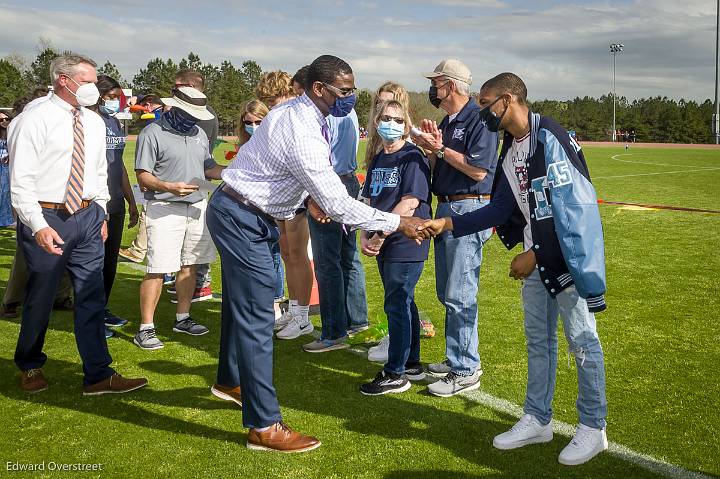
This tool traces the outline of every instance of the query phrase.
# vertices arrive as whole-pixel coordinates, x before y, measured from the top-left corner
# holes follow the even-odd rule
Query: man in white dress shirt
[[[274,270],[271,249],[279,237],[277,222],[291,219],[306,205],[315,219],[323,220],[326,212],[332,220],[353,227],[388,233],[399,230],[411,238],[417,237],[418,220],[376,210],[350,197],[331,164],[327,115],[341,116],[353,109],[355,88],[352,68],[338,57],[323,55],[309,66],[304,95],[276,107],[267,115],[251,139],[240,150],[235,160],[221,174],[226,184],[215,192],[208,207],[206,221],[221,257],[223,289],[221,344],[217,381],[212,392],[231,401],[242,391],[243,425],[250,428],[246,446],[252,449],[288,452],[308,451],[321,446],[318,439],[293,431],[283,423],[273,383]]]
[[[83,394],[91,395],[132,391],[146,385],[147,379],[125,379],[110,367],[112,360],[108,351],[104,329],[103,243],[107,235],[106,203],[109,199],[105,147],[105,124],[98,115],[84,107],[96,104],[98,99],[96,64],[89,58],[78,55],[64,55],[55,59],[50,66],[54,90],[51,96],[23,113],[11,124],[9,135],[12,204],[18,214],[18,247],[23,249],[29,272],[20,331],[14,359],[22,373],[21,388],[33,394],[48,388],[41,369],[48,358],[42,351],[55,293],[61,276],[67,268],[72,279],[75,296],[74,328],[77,346],[83,363],[84,381]]]

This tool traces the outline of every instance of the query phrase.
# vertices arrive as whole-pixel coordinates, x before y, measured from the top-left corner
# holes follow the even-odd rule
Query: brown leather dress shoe
[[[48,389],[48,384],[43,374],[41,369],[32,369],[25,371],[21,371],[21,387],[25,392],[32,393],[37,393]]]
[[[250,429],[247,441],[247,448],[254,450],[273,451],[287,453],[296,453],[309,451],[317,448],[322,444],[317,438],[299,433],[292,430],[283,422],[278,422],[269,427],[267,430],[260,432],[255,429]]]
[[[112,393],[126,393],[138,389],[147,385],[148,381],[146,378],[129,379],[122,377],[119,373],[115,373],[104,380],[94,384],[83,387],[83,395],[98,395]]]
[[[211,393],[215,396],[221,399],[234,402],[242,408],[242,399],[241,395],[240,386],[233,387],[225,386],[218,384],[214,384],[211,388]]]

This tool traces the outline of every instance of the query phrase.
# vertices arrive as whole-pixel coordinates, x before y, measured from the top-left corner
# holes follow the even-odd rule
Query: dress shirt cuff
[[[381,230],[386,233],[390,233],[395,232],[399,228],[400,222],[400,215],[392,213],[386,213],[388,224]]]
[[[31,228],[33,236],[40,230],[49,226],[42,213],[42,209],[38,212],[32,214],[29,218],[28,226]]]

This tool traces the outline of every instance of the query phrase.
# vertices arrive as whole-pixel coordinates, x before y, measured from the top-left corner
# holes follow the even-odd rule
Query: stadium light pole
[[[611,43],[610,46],[610,51],[613,55],[613,112],[612,135],[612,142],[616,142],[616,55],[623,51],[624,45],[620,43]]]

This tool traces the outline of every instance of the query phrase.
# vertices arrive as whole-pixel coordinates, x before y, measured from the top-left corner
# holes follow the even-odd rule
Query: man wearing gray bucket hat
[[[190,304],[195,287],[196,265],[210,263],[214,260],[215,250],[205,223],[206,193],[200,191],[196,179],[219,179],[223,167],[216,164],[209,150],[207,135],[197,125],[198,121],[214,118],[207,108],[207,98],[202,92],[189,86],[173,89],[173,98],[162,98],[163,103],[171,108],[157,121],[146,126],[138,136],[135,160],[135,166],[138,182],[146,191],[146,225],[148,241],[147,272],[140,286],[141,326],[133,341],[138,347],[148,350],[159,349],[165,346],[155,333],[154,313],[161,293],[164,273],[176,272],[177,308],[172,331],[197,336],[205,334],[209,331],[190,317]]]

